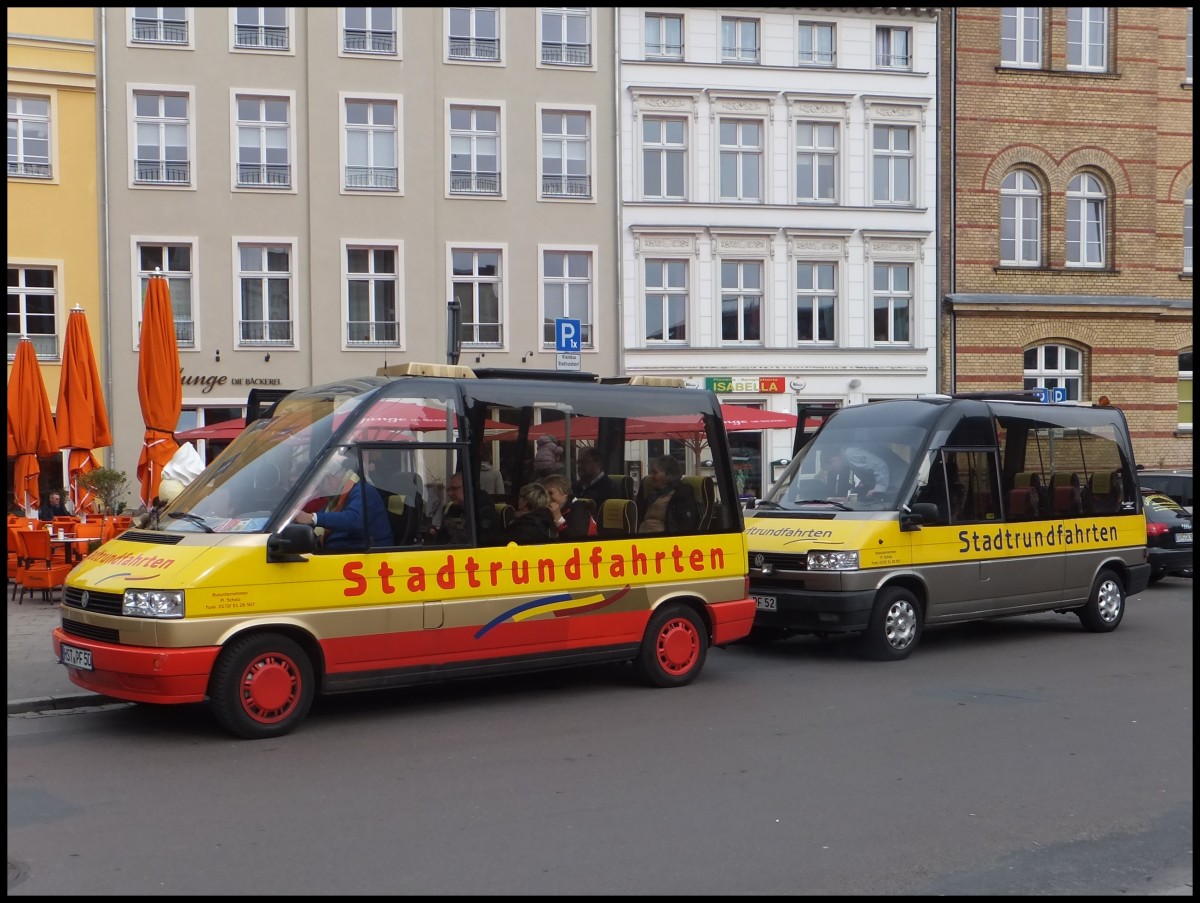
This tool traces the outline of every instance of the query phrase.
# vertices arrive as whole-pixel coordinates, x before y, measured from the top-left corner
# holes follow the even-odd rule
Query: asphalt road
[[[638,686],[621,666],[323,699],[295,733],[279,740],[250,742],[224,736],[203,707],[120,706],[8,717],[8,894],[649,894],[1134,895],[1192,893],[1193,621],[1190,580],[1169,578],[1133,598],[1121,628],[1107,636],[1083,632],[1074,616],[1044,615],[930,630],[910,660],[888,664],[863,661],[843,641],[806,639],[712,651],[702,678],[688,688],[655,691]]]

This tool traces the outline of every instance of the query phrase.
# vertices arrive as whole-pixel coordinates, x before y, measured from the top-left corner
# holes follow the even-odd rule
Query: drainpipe
[[[943,11],[936,12],[936,41],[935,88],[936,110],[935,122],[937,171],[935,198],[935,234],[940,236],[942,205],[940,184],[945,172],[946,161],[942,146],[943,128],[942,124],[944,115],[942,104],[944,98],[943,83],[943,49],[942,30],[944,22]],[[935,375],[941,376],[942,324],[942,312],[945,303],[943,299],[939,304],[939,309],[935,318]],[[942,274],[941,243],[935,240],[935,283],[937,296],[941,298]],[[941,392],[940,379],[935,379],[934,392]]]
[[[625,375],[623,279],[623,189],[621,181],[621,157],[622,101],[621,74],[620,7],[613,7],[614,44],[614,135],[614,184],[617,188],[615,217],[616,243],[615,249],[616,269],[616,284],[615,288],[617,316],[616,321],[617,375]]]
[[[111,265],[110,231],[109,161],[107,72],[107,25],[106,8],[99,7],[99,20],[100,70],[98,84],[101,100],[101,176],[102,214],[100,226],[101,256],[101,294],[104,329],[104,340],[102,344],[102,356],[104,373],[106,414],[115,434],[114,389],[112,355],[112,336]],[[106,451],[107,466],[115,467],[115,449],[111,444]]]
[[[950,294],[956,292],[957,160],[956,133],[957,109],[957,17],[955,7],[950,7],[949,12],[951,20],[950,75],[950,113],[949,120],[950,138],[949,223],[948,279]],[[957,391],[956,361],[957,351],[956,313],[951,303],[949,322],[949,384],[946,389],[951,393]]]

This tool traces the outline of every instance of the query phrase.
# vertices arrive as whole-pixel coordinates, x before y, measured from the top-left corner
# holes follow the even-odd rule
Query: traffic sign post
[[[580,319],[564,318],[555,318],[556,369],[567,371],[581,371],[581,358],[579,353],[581,346],[581,323]]]

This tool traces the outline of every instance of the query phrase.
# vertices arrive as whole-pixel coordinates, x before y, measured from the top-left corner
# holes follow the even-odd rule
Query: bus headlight
[[[807,570],[812,571],[835,571],[856,570],[859,566],[859,553],[855,551],[810,551],[807,556]]]
[[[184,605],[185,593],[181,590],[131,590],[125,590],[122,606],[122,614],[126,616],[152,618],[182,618],[184,614]]]

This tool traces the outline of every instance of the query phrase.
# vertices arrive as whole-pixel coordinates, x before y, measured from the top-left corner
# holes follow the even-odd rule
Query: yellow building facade
[[[7,64],[9,143],[7,192],[8,315],[8,370],[21,333],[33,339],[52,409],[56,406],[68,313],[77,305],[85,310],[103,380],[108,386],[104,309],[102,302],[97,99],[97,65],[94,8],[8,8]],[[64,484],[62,461],[53,458],[42,462],[42,491]]]

